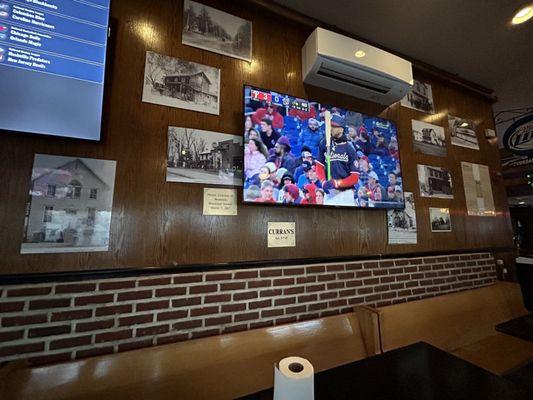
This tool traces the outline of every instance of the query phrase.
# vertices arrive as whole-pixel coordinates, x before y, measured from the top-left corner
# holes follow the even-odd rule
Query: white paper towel
[[[274,387],[274,400],[314,400],[314,369],[311,363],[306,359],[299,357],[286,357],[279,362],[275,368]]]

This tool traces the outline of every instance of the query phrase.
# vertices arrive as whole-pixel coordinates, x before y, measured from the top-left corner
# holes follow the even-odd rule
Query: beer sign
[[[513,153],[521,155],[529,155],[533,154],[533,115],[529,115],[516,121],[506,130],[503,139],[504,146]]]

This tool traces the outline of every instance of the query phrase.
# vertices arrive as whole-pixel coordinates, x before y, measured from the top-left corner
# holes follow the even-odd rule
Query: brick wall
[[[231,332],[239,331],[350,312],[354,305],[363,304],[378,306],[414,300],[491,284],[496,280],[495,261],[489,253],[472,254],[344,263],[174,274],[144,277],[0,287],[0,363],[18,359],[27,359],[33,364],[42,364],[75,359]]]

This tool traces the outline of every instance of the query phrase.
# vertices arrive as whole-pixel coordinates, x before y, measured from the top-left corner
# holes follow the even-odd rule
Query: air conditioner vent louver
[[[411,63],[394,55],[351,38],[320,28],[316,28],[306,41],[302,51],[302,74],[306,83],[385,105],[389,105],[403,98],[410,90],[413,83],[412,68]],[[364,53],[363,57],[356,57],[355,53]]]

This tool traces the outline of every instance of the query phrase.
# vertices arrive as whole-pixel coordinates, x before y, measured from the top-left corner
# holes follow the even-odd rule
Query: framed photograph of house
[[[116,166],[116,161],[40,154],[35,154],[25,219],[25,223],[21,254],[87,252],[108,251]]]
[[[417,228],[414,196],[412,192],[404,192],[405,204],[405,208],[397,210],[387,210],[388,222],[388,244],[417,244]]]
[[[252,60],[252,22],[202,4],[189,0],[185,0],[184,5],[182,39],[183,44],[188,45],[220,54],[251,62]]]
[[[427,83],[421,82],[415,79],[412,89],[401,101],[402,106],[406,107],[427,113],[431,114],[435,114],[435,109],[431,85]]]
[[[168,136],[167,169],[166,182],[197,183],[215,185],[243,186],[243,137],[239,136],[215,132],[179,127],[168,127]]]
[[[452,231],[450,215],[449,208],[437,208],[429,207],[431,231],[434,232],[450,232]]]
[[[451,174],[447,169],[439,167],[420,165],[417,165],[420,196],[427,197],[451,199],[453,198],[453,192]]]
[[[145,72],[143,86],[143,101],[149,103],[219,115],[220,87],[220,69],[152,52],[146,52]]]
[[[445,157],[447,154],[446,148],[445,131],[443,127],[416,120],[412,120],[413,147],[415,151],[430,155]]]
[[[475,129],[475,125],[473,121],[449,115],[448,118],[451,140],[451,144],[472,149],[479,150],[479,144],[477,136]]]

